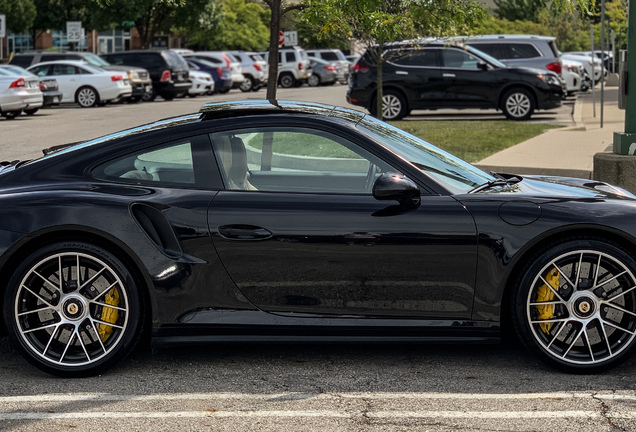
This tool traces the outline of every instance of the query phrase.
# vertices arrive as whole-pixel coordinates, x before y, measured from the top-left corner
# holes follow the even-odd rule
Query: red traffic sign
[[[279,31],[279,39],[278,43],[280,47],[281,46],[284,44],[285,40],[285,35],[283,31]]]

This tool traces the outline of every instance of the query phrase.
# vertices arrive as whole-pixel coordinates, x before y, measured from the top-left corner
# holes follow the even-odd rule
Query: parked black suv
[[[383,65],[383,119],[388,120],[399,120],[415,109],[462,108],[501,109],[508,119],[525,120],[530,118],[535,109],[550,109],[560,106],[563,98],[563,90],[557,75],[550,71],[508,66],[476,49],[442,41],[393,44],[388,47],[389,60]],[[347,97],[349,103],[365,107],[374,115],[376,109],[377,69],[368,51],[357,62],[352,71]]]
[[[125,75],[130,82],[132,89],[130,100],[136,102],[145,98],[147,94],[152,94],[152,83],[148,71],[142,68],[134,66],[115,66],[110,64],[96,54],[85,52],[63,51],[30,51],[30,52],[15,54],[9,63],[26,68],[38,63],[43,62],[63,60],[79,60],[106,70],[119,72]]]
[[[185,60],[178,54],[169,50],[136,50],[104,54],[100,56],[113,65],[137,66],[148,70],[153,83],[153,92],[143,99],[149,101],[154,100],[157,95],[161,96],[164,100],[171,100],[175,98],[177,94],[186,93],[193,84],[189,80],[189,69]]]

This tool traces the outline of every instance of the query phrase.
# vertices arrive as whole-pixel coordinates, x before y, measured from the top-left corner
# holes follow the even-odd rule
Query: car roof
[[[330,105],[316,103],[295,101],[277,100],[270,101],[266,100],[245,100],[243,101],[219,102],[204,104],[200,111],[203,115],[203,119],[208,119],[230,117],[238,115],[242,115],[270,113],[297,113],[318,115],[346,119],[354,122],[358,122],[366,116],[366,113],[351,109]]]
[[[83,67],[86,68],[87,66],[90,67],[94,68],[101,69],[101,68],[92,65],[84,61],[80,60],[54,60],[52,61],[41,62],[31,65],[29,68],[36,66],[54,64],[66,64]]]

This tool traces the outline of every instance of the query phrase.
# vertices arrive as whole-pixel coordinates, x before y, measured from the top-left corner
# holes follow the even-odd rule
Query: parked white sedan
[[[123,97],[129,97],[132,93],[132,88],[128,79],[119,72],[108,71],[81,61],[64,61],[41,62],[27,69],[40,77],[49,76],[56,79],[63,94],[62,103],[75,102],[84,107],[90,107]]]
[[[39,86],[39,79],[34,75],[26,71],[22,74],[4,68],[0,68],[0,115],[10,119],[17,117],[24,110],[37,110],[42,106],[43,100],[43,96]]]

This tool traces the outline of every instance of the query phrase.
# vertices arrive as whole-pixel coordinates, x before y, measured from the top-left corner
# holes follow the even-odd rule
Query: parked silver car
[[[40,87],[38,77],[32,74],[27,72],[20,74],[8,69],[0,68],[0,114],[8,119],[12,119],[21,114],[22,110],[37,110],[43,105],[43,96]]]
[[[307,56],[321,59],[329,62],[333,62],[337,63],[340,67],[338,73],[337,80],[342,84],[347,84],[350,72],[350,63],[340,49],[314,49],[312,50],[307,50]]]
[[[253,91],[257,91],[262,87],[267,85],[268,75],[268,64],[259,53],[254,52],[236,51],[232,51],[228,53],[240,61],[243,75],[245,79],[239,86],[239,89],[244,92]]]

